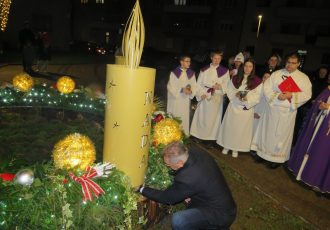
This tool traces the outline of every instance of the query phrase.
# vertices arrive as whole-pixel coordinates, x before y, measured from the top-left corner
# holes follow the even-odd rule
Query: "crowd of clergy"
[[[317,191],[330,193],[330,74],[327,68],[323,66],[317,71],[317,75],[314,79],[299,70],[300,64],[300,56],[296,53],[289,54],[284,61],[283,68],[280,67],[281,58],[277,53],[270,56],[264,68],[256,70],[256,62],[246,54],[240,53],[228,61],[228,66],[221,65],[223,51],[213,51],[210,55],[211,62],[199,71],[198,78],[195,73],[190,67],[191,59],[187,54],[180,57],[180,65],[171,71],[167,87],[167,111],[182,120],[183,131],[194,140],[198,142],[216,143],[217,147],[222,148],[222,154],[230,154],[237,159],[239,152],[250,152],[256,162],[265,162],[272,170],[284,163],[292,172],[296,178],[311,186]],[[305,118],[299,128],[299,134],[294,146],[292,146],[298,108],[303,106],[306,108]],[[191,121],[191,102],[194,98],[197,102]]]

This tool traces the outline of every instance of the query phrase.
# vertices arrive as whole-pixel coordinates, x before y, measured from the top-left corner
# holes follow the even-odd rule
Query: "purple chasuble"
[[[223,77],[221,76],[225,75],[228,70],[227,68],[221,65],[219,65],[216,69],[218,78]],[[208,65],[201,69],[201,72],[203,72],[210,68],[210,65]]]
[[[309,156],[307,162],[301,175],[301,180],[311,186],[319,188],[323,192],[330,192],[330,113],[325,117],[316,134],[313,141],[308,149],[310,143],[317,123],[317,118],[320,111],[319,106],[321,102],[327,102],[330,95],[330,89],[326,88],[316,99],[311,109],[305,119],[305,125],[291,154],[288,164],[289,169],[292,170],[293,174],[297,176],[306,152]]]
[[[183,71],[179,65],[176,69],[172,70],[173,74],[178,78],[180,78],[182,71]],[[186,72],[189,80],[190,79],[193,77],[194,73],[194,71],[189,68],[189,69],[186,70]]]

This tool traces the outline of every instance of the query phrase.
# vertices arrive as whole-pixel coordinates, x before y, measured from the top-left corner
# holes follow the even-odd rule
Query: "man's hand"
[[[192,198],[187,198],[183,201],[186,201],[184,202],[188,204],[189,202],[190,204],[191,199]]]
[[[247,96],[246,95],[243,97],[241,97],[241,91],[240,91],[236,93],[236,97],[241,101],[247,101]]]
[[[96,171],[97,172],[97,176],[95,177],[109,177],[107,176],[111,173],[111,169],[115,167],[115,165],[113,164],[108,163],[104,163],[104,164],[99,163],[93,167]]]
[[[204,93],[201,97],[202,100],[206,99],[207,97]]]
[[[278,97],[279,100],[283,101],[291,98],[292,97],[292,93],[280,93]]]
[[[330,104],[323,102],[321,102],[319,106],[319,109],[322,110],[326,110],[330,109]]]
[[[220,84],[218,83],[217,83],[211,88],[214,88],[216,90],[220,90],[222,88]]]
[[[291,99],[293,95],[292,94],[291,92],[284,92],[284,94],[286,98],[287,99]]]
[[[183,91],[184,93],[184,94],[188,95],[192,94],[192,91],[190,87],[185,87]]]

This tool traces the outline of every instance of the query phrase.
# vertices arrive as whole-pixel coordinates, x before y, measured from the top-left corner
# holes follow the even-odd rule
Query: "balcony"
[[[316,41],[315,44],[315,46],[320,47],[328,47],[329,49],[330,45],[330,36],[319,36]]]
[[[273,34],[271,37],[271,42],[274,43],[279,44],[296,45],[304,45],[305,41],[305,37],[304,35],[286,34]]]
[[[329,9],[319,8],[293,8],[283,7],[279,7],[278,9],[277,7],[277,11],[276,15],[280,18],[286,18],[289,20],[296,17],[301,18],[308,18],[309,20],[314,19],[330,19],[330,11]]]
[[[211,12],[211,7],[207,5],[165,5],[164,8],[164,12],[169,13],[175,13],[192,14],[210,14]]]

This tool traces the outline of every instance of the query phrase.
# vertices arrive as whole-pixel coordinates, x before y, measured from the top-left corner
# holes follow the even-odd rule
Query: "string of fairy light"
[[[9,13],[11,4],[11,0],[1,0],[0,3],[0,27],[1,31],[5,31],[7,25]]]
[[[64,109],[68,109],[76,111],[89,112],[97,114],[103,114],[106,101],[105,99],[101,99],[90,97],[84,92],[77,92],[68,94],[64,94],[57,91],[46,86],[41,85],[37,85],[28,92],[22,92],[15,89],[11,88],[0,89],[0,108],[3,107],[44,107]]]

